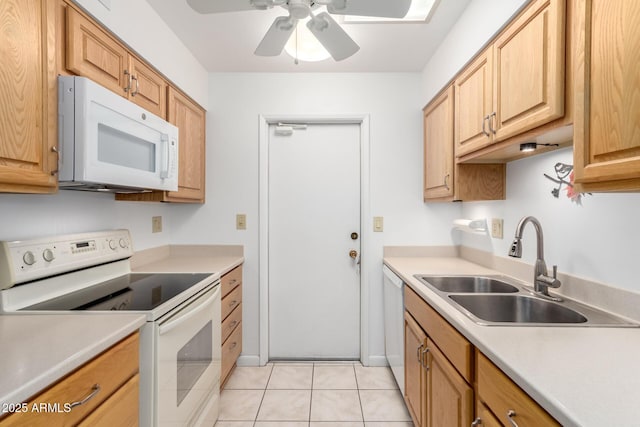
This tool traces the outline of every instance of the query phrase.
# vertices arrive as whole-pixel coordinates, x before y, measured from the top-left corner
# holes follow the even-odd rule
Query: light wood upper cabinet
[[[100,28],[72,7],[68,7],[66,17],[67,38],[66,43],[66,68],[77,75],[87,77],[116,93],[126,96],[125,89],[128,85],[129,79],[125,73],[129,65],[129,55],[126,49]]]
[[[495,115],[491,125],[495,133],[494,140],[499,141],[549,122],[564,115],[565,73],[565,0],[536,0],[498,36],[493,45],[494,75],[494,99]]]
[[[453,195],[454,164],[453,147],[453,87],[450,87],[428,105],[424,110],[424,200],[453,200]]]
[[[57,191],[57,156],[55,150],[57,138],[57,89],[55,69],[55,4],[47,0],[1,0],[0,5],[0,108],[0,192],[37,193],[51,193]]]
[[[570,38],[565,35],[568,26],[566,0],[534,0],[480,53],[455,77],[455,156],[462,161],[469,162],[481,157],[490,160],[509,160],[518,157],[518,143],[526,141],[531,141],[548,131],[571,123],[570,110],[566,105],[566,96],[571,96],[572,86],[565,71],[571,72],[571,61],[566,61],[565,44]]]
[[[99,26],[94,22],[72,7],[67,7],[66,20],[66,69],[77,75],[87,77],[153,113],[166,119],[166,99],[167,83],[161,76],[129,52],[126,47]]]
[[[168,121],[175,125],[179,128],[179,192],[168,192],[169,199],[186,199],[204,202],[205,192],[205,111],[181,93],[170,87],[168,98]]]
[[[583,191],[640,191],[640,71],[640,2],[624,0],[578,0],[576,8],[576,71],[574,137],[574,160],[575,180]]]
[[[460,156],[474,151],[488,145],[492,142],[492,136],[490,132],[490,120],[493,109],[493,52],[491,48],[486,50],[475,59],[461,74],[454,82],[455,94],[455,128],[454,135],[456,156]]]
[[[454,159],[454,86],[452,85],[433,100],[424,110],[424,201],[436,202],[462,200],[468,201],[477,200],[501,200],[505,198],[505,164],[455,164]],[[465,131],[470,135],[473,131]]]

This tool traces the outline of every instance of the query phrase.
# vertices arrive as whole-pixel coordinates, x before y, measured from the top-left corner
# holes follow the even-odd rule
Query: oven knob
[[[127,243],[125,239],[121,238],[119,241],[119,243],[120,247],[124,249],[125,248],[127,248]]]
[[[115,250],[116,250],[117,246],[116,242],[115,240],[111,240],[110,239],[109,244],[110,249]]]
[[[50,262],[54,260],[55,258],[54,252],[50,249],[45,249],[43,252],[43,257],[45,261]]]
[[[30,266],[34,264],[35,264],[36,260],[35,256],[32,251],[27,251],[23,256],[23,260],[25,264]]]

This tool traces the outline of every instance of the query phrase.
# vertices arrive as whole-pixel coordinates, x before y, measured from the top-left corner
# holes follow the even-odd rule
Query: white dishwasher
[[[384,318],[385,340],[385,352],[386,358],[401,391],[404,396],[404,299],[403,288],[404,284],[402,280],[386,266],[383,266],[384,282]]]

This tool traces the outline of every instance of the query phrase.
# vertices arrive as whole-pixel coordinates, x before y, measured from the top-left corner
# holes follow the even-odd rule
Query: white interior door
[[[295,130],[291,136],[276,135],[274,124],[269,129],[268,203],[269,339],[269,359],[360,359],[360,283],[358,265],[360,250],[360,124],[312,124],[303,130]],[[350,258],[350,251],[357,251],[356,259]],[[358,238],[352,239],[352,233],[357,233]]]

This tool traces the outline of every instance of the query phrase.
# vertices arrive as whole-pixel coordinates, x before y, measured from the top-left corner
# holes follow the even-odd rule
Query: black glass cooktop
[[[110,310],[143,311],[151,310],[169,300],[205,279],[212,274],[187,274],[162,273],[158,274],[129,274],[56,298],[24,308],[23,310],[45,311],[94,310]]]

